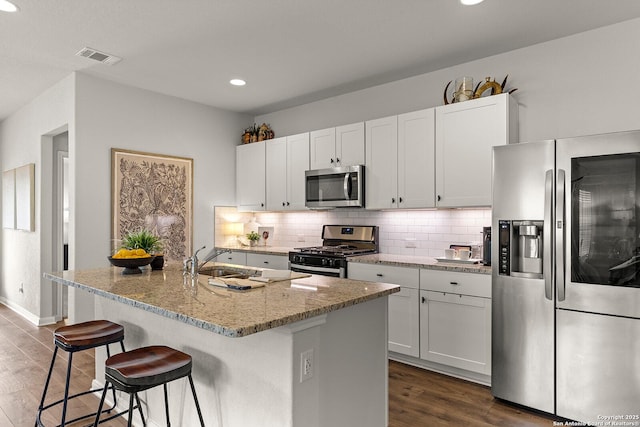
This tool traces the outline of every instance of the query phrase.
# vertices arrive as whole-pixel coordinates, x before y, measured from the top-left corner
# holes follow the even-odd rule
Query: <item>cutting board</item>
[[[299,279],[301,278],[310,277],[310,274],[294,272],[291,272],[290,277],[284,278],[281,277],[277,278],[256,277],[251,279],[227,278],[229,279],[215,278],[212,277],[208,279],[208,284],[234,290],[248,290],[263,287],[268,283],[273,283],[279,281]]]

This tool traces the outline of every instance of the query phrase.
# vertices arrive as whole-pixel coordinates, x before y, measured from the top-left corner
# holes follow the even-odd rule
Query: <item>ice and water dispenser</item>
[[[499,264],[498,269],[500,275],[508,275],[535,278],[542,278],[543,268],[543,221],[534,221],[524,220],[520,221],[500,220],[499,225],[498,246]]]

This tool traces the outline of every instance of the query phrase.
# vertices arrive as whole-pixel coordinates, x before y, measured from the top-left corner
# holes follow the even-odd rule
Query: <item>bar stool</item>
[[[108,358],[105,363],[105,386],[95,419],[94,426],[107,420],[100,420],[100,415],[106,394],[108,384],[113,385],[116,389],[129,394],[129,409],[125,413],[129,413],[128,426],[132,426],[133,399],[137,399],[143,426],[147,425],[141,410],[138,396],[140,392],[163,384],[167,427],[170,427],[169,406],[168,402],[167,383],[184,377],[188,378],[195,403],[201,427],[205,427],[191,374],[192,368],[192,357],[187,354],[166,346],[148,346],[117,354]],[[115,418],[123,413],[112,416],[108,419]]]
[[[120,342],[122,352],[126,351],[123,344],[124,336],[124,329],[122,325],[105,320],[96,320],[60,327],[54,331],[54,341],[55,347],[40,403],[38,409],[35,427],[45,427],[40,418],[43,411],[62,403],[63,407],[60,426],[64,427],[67,423],[72,423],[85,418],[92,417],[97,413],[87,414],[66,422],[67,403],[70,399],[102,390],[101,388],[85,391],[69,396],[69,389],[73,356],[74,352],[105,346],[107,351],[107,355],[110,356],[109,344]],[[59,348],[68,353],[68,360],[65,385],[64,398],[44,406],[44,404],[53,370],[57,353]],[[109,413],[115,406],[115,390],[112,386],[114,398],[114,406],[104,411]],[[108,389],[105,384],[104,390]]]

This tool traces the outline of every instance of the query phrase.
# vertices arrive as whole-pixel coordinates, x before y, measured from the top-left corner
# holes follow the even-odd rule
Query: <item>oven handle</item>
[[[296,264],[291,263],[290,268],[292,271],[304,273],[311,273],[315,272],[320,274],[325,273],[337,274],[341,275],[343,268],[329,268],[323,267],[307,266]]]

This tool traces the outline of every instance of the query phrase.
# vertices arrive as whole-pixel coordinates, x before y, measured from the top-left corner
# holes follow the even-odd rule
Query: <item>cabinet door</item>
[[[239,211],[265,211],[265,142],[257,142],[243,145],[236,147],[236,203]]]
[[[365,164],[365,129],[364,122],[337,127],[335,132],[336,138],[336,160],[339,166],[348,166]]]
[[[397,115],[366,122],[365,129],[366,154],[365,185],[366,190],[365,205],[367,209],[385,209],[398,207],[397,188]]]
[[[428,291],[420,291],[421,302],[420,307],[420,358],[434,362],[487,375],[491,374],[491,299]]]
[[[264,268],[275,269],[281,269],[283,270],[288,269],[288,256],[281,255],[263,254],[253,253],[249,252],[247,255],[246,265],[248,266]]]
[[[434,108],[398,115],[398,208],[426,208],[435,207],[435,110]]]
[[[287,162],[286,175],[287,173],[286,184],[286,204],[285,209],[290,210],[305,210],[305,171],[309,169],[309,133],[305,133],[287,137],[287,150],[286,154]]]
[[[414,357],[419,357],[419,289],[403,288],[402,287],[400,292],[390,295],[388,299],[388,350]]]
[[[270,211],[276,211],[285,209],[287,198],[286,189],[287,191],[287,138],[281,137],[266,141],[266,209]]]
[[[436,108],[436,206],[444,207],[491,206],[492,147],[517,141],[516,123],[517,113],[515,102],[511,102],[508,93],[448,105]]]
[[[330,128],[326,129],[313,131],[310,134],[310,169],[320,169],[336,167],[335,142],[335,128]]]
[[[415,268],[400,267],[372,264],[349,262],[347,269],[348,278],[350,279],[398,284],[402,287],[400,292],[390,295],[388,301],[388,350],[415,357],[419,357],[419,289],[419,270]]]

